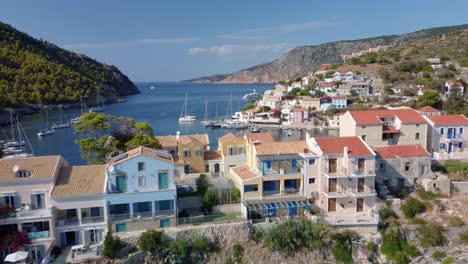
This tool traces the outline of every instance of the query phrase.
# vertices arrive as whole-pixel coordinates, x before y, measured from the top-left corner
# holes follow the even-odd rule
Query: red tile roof
[[[347,99],[347,96],[333,96],[332,99],[335,100],[340,100]]]
[[[384,126],[383,129],[383,133],[389,134],[394,133],[392,134],[399,133],[400,133],[399,129],[398,131],[394,126]]]
[[[249,133],[245,134],[247,141],[252,142],[258,141],[262,143],[265,143],[274,142],[274,140],[271,133]]]
[[[430,156],[430,153],[420,145],[418,144],[414,144],[416,145],[408,145],[390,146],[376,147],[375,150],[382,158],[388,158],[409,157],[415,157]]]
[[[242,137],[238,135],[231,132],[219,138],[218,139],[219,142],[223,144],[235,139],[241,138],[242,140]]]
[[[221,153],[219,151],[213,150],[209,150],[211,151],[205,151],[204,154],[204,160],[221,160],[222,158]]]
[[[344,148],[348,146],[348,156],[352,157],[353,156],[373,156],[373,154],[366,144],[362,142],[359,137],[318,137],[320,138],[315,138],[320,148],[324,154],[343,154]]]
[[[441,111],[430,106],[425,106],[416,110],[419,112],[423,112],[430,113],[435,112],[439,112]]]
[[[257,177],[257,175],[253,173],[248,165],[243,165],[236,167],[232,168],[232,169],[237,176],[243,180],[246,180]]]
[[[436,125],[468,125],[468,118],[461,114],[457,115],[447,115],[431,116],[426,117]]]
[[[381,118],[386,118],[395,117],[399,119],[403,123],[426,123],[425,119],[420,115],[413,109],[398,109],[396,110],[378,110],[356,111],[350,111],[350,113],[357,125],[376,124],[382,124]]]

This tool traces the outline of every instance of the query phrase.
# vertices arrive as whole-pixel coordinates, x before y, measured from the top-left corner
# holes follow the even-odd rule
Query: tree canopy
[[[443,110],[447,112],[447,114],[463,114],[466,107],[467,108],[468,103],[466,99],[461,91],[458,87],[453,86],[449,91],[449,94],[443,104]]]
[[[434,91],[425,91],[423,94],[418,96],[417,98],[415,107],[418,108],[420,108],[426,106],[434,106],[439,102],[440,98],[439,93],[438,93]]]
[[[81,156],[92,164],[96,164],[105,163],[107,158],[111,156],[116,150],[125,151],[141,146],[145,146],[151,148],[159,148],[161,147],[158,141],[154,136],[153,129],[149,123],[145,122],[138,123],[134,119],[126,117],[117,117],[100,113],[91,112],[83,115],[80,120],[75,126],[75,133],[83,135],[83,138],[76,141],[80,146]]]

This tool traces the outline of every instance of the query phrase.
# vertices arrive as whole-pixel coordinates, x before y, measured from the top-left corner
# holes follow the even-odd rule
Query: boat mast
[[[14,125],[12,111],[11,107],[9,110],[10,116],[11,131],[11,135],[12,141],[16,141],[15,140]]]
[[[34,154],[34,151],[30,142],[22,126],[21,127],[21,122],[20,124],[19,120],[17,120],[18,125],[21,130],[23,135],[24,135],[25,139],[28,144],[31,154]]]
[[[207,99],[205,99],[205,108],[204,121],[207,121],[207,109],[208,111]]]
[[[185,101],[184,106],[185,104],[185,116],[187,116],[187,102],[188,92],[186,92]]]
[[[20,129],[18,116],[16,116],[16,120],[18,133],[19,137],[18,140],[19,138],[19,143],[21,151],[23,151],[23,146],[22,142],[21,131]]]
[[[232,91],[230,94],[229,103],[228,101],[228,106],[225,119],[227,119],[230,113],[231,111],[232,113]]]

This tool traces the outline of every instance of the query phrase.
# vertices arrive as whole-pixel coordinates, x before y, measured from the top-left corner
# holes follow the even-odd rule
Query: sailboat
[[[208,107],[207,100],[205,100],[205,107],[204,120],[200,122],[206,127],[209,127],[213,125],[215,122],[212,120],[208,120]]]
[[[89,109],[89,112],[103,112],[104,110],[104,103],[101,95],[100,94],[98,87],[97,89],[97,106]]]
[[[80,103],[81,115],[77,117],[71,119],[70,122],[73,124],[75,124],[80,121],[82,115],[85,113],[86,109],[86,104],[84,100],[83,101],[81,94],[80,96]]]
[[[10,109],[9,110],[10,115],[11,133],[11,139],[7,139],[3,144],[5,148],[11,148],[11,147],[15,148],[23,146],[26,143],[20,139],[21,140],[17,141],[15,139],[14,124],[12,111],[14,110]]]
[[[58,124],[53,124],[52,127],[52,129],[59,129],[66,128],[70,127],[70,123],[67,118],[64,112],[62,107],[59,108],[60,119],[60,123],[57,125]]]
[[[37,135],[40,137],[47,136],[51,135],[55,133],[55,130],[53,128],[49,128],[48,125],[48,113],[47,108],[45,108],[45,112],[46,118],[44,129],[40,130]]]
[[[23,134],[27,142],[30,149],[31,153],[26,152],[23,147],[25,145],[23,144],[18,147],[8,147],[3,150],[4,156],[5,154],[4,158],[10,158],[25,157],[34,156],[32,147],[28,139],[26,134],[23,129],[17,115],[16,120],[16,122],[18,131],[19,141],[22,142],[22,136]]]
[[[181,123],[188,122],[196,122],[196,116],[192,115],[187,115],[187,104],[188,94],[186,93],[184,105],[179,118],[179,122],[183,122]]]

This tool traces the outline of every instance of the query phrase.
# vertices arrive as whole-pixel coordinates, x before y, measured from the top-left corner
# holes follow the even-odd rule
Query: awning
[[[402,133],[394,127],[392,126],[384,126],[383,129],[383,133],[386,134],[395,134]]]
[[[19,261],[25,260],[27,258],[28,254],[28,252],[24,251],[17,251],[17,252],[7,255],[7,256],[4,261],[6,262],[10,262],[15,263]]]

